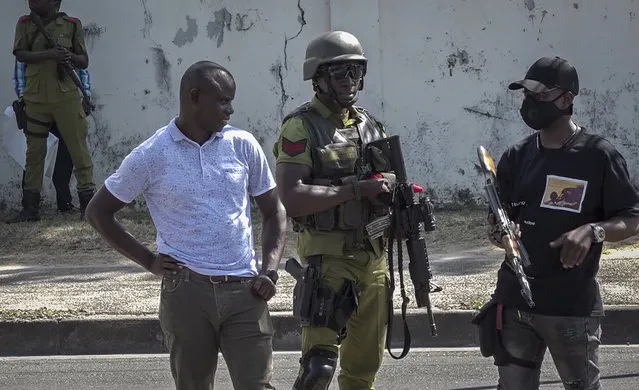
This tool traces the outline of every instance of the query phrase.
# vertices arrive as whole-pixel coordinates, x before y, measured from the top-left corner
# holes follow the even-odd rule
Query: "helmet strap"
[[[314,92],[319,94],[328,95],[329,99],[338,107],[345,108],[350,108],[353,104],[344,104],[339,101],[338,97],[333,85],[330,81],[330,75],[325,74],[321,77],[325,77],[327,80],[327,85],[328,89],[327,91],[323,91],[318,82],[315,78],[312,80],[312,84]],[[363,90],[363,77],[360,82],[359,90]]]

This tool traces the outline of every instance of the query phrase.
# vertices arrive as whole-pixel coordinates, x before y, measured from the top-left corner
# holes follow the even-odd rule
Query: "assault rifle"
[[[485,187],[491,212],[494,214],[496,221],[496,227],[506,252],[506,262],[516,275],[521,287],[521,294],[527,303],[531,308],[535,306],[530,288],[524,269],[530,265],[529,256],[519,236],[514,231],[511,225],[514,225],[507,215],[498,194],[498,186],[496,180],[496,170],[494,162],[490,154],[483,146],[479,146],[477,150],[480,166],[486,180]]]
[[[443,290],[431,281],[432,275],[426,246],[424,238],[424,233],[435,231],[435,219],[433,215],[433,207],[429,197],[423,194],[423,189],[419,186],[409,183],[400,142],[398,135],[393,136],[368,143],[366,147],[369,152],[372,147],[382,151],[382,155],[387,156],[390,167],[395,174],[395,186],[390,195],[390,214],[372,222],[366,226],[367,234],[372,238],[380,236],[384,231],[388,231],[388,260],[391,282],[388,333],[387,331],[386,345],[390,355],[397,360],[406,356],[410,347],[410,336],[405,317],[406,310],[410,300],[405,294],[403,275],[403,252],[402,247],[405,240],[409,258],[409,273],[413,284],[417,307],[426,307],[432,336],[436,337],[437,331],[431,306],[430,293]],[[390,350],[390,344],[393,314],[392,305],[392,294],[395,289],[393,263],[393,241],[397,241],[398,261],[398,268],[402,300],[402,316],[404,323],[404,349],[399,357],[394,356]]]
[[[90,98],[85,91],[81,81],[70,61],[65,61],[58,63],[58,72],[63,76],[65,74],[69,76],[73,82],[81,92],[83,96],[82,104],[84,111],[87,116],[93,111],[95,110],[95,105],[92,104]],[[41,17],[33,11],[30,16],[36,26],[48,42],[51,47],[57,47],[61,45],[46,31]]]

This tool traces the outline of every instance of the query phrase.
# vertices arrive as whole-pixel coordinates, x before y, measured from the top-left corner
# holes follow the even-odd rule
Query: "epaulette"
[[[73,23],[80,23],[80,19],[66,15],[63,15],[63,19],[64,19]]]
[[[30,15],[24,15],[20,17],[18,21],[19,23],[23,23],[30,20]]]
[[[283,124],[289,119],[295,116],[299,115],[312,109],[311,105],[310,107],[310,102],[306,102],[299,105],[283,118],[281,123]]]

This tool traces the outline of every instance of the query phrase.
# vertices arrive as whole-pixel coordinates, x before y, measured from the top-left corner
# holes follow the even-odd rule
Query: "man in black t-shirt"
[[[531,265],[526,270],[535,306],[531,309],[522,298],[518,281],[505,262],[501,265],[493,298],[497,303],[497,322],[501,343],[494,357],[499,373],[499,389],[538,389],[541,363],[548,347],[565,389],[599,389],[598,347],[601,335],[600,318],[603,314],[603,305],[596,277],[604,241],[620,241],[639,233],[639,195],[630,181],[625,160],[610,142],[578,125],[572,119],[573,101],[579,90],[577,71],[567,61],[558,57],[543,57],[533,64],[523,80],[510,84],[510,90],[523,89],[524,97],[520,112],[525,124],[537,132],[505,151],[497,165],[497,180],[502,200],[512,221],[518,225],[524,246],[529,254]],[[502,246],[496,236],[489,236],[494,245]],[[489,214],[489,221],[494,224],[494,217]]]

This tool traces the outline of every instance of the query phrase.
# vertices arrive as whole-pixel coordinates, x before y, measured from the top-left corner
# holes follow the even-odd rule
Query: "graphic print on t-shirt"
[[[583,180],[553,175],[547,175],[546,185],[540,207],[567,211],[577,213],[581,212],[582,203],[584,199],[588,182]]]

